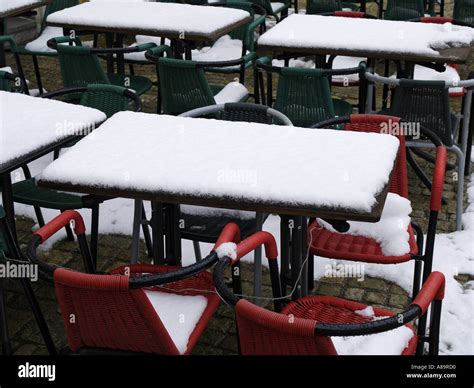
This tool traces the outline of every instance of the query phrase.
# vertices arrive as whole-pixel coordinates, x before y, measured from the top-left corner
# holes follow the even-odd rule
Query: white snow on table
[[[350,229],[345,234],[372,238],[380,244],[383,254],[387,256],[401,256],[406,254],[410,251],[408,227],[411,220],[410,215],[412,211],[410,200],[393,193],[388,193],[381,217],[379,221],[375,223],[353,221],[349,221]],[[338,233],[330,224],[318,218],[318,223],[334,233]]]
[[[44,172],[42,178],[47,181],[79,185],[147,192],[163,191],[175,194],[211,197],[231,197],[237,200],[258,201],[315,207],[323,206],[348,209],[360,212],[369,212],[376,203],[376,197],[386,185],[397,153],[399,142],[395,137],[385,135],[331,130],[318,130],[249,123],[187,118],[131,112],[120,112],[50,165]]]
[[[178,350],[182,355],[186,352],[189,339],[201,317],[207,305],[207,298],[201,295],[178,295],[170,293],[148,290],[143,290],[152,305]]]
[[[474,28],[455,26],[448,23],[444,25],[396,21],[379,20],[292,14],[260,37],[258,41],[259,45],[270,47],[343,50],[352,51],[356,50],[374,54],[383,52],[394,54],[408,54],[435,57],[440,56],[437,50],[453,47],[468,47],[474,40]]]
[[[31,6],[37,3],[39,3],[43,0],[0,0],[0,13],[1,13],[17,9],[22,9],[20,8]]]
[[[245,11],[221,7],[208,7],[169,3],[139,2],[128,3],[124,2],[95,2],[91,3],[85,3],[48,15],[47,22],[63,25],[72,25],[107,28],[128,29],[140,31],[154,31],[166,31],[176,33],[210,35],[225,27],[243,20],[249,17],[249,13]]]
[[[69,104],[63,102],[27,96],[22,94],[4,92],[0,92],[0,166],[36,150],[54,143],[60,140],[91,128],[94,124],[99,123],[106,119],[105,114],[95,109]]]

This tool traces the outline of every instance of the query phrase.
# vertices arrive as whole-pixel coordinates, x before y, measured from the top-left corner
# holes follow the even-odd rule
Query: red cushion
[[[381,246],[376,240],[367,237],[333,232],[322,227],[315,221],[309,226],[309,232],[308,241],[310,241],[310,252],[314,255],[330,258],[373,263],[388,264],[399,263],[408,261],[419,252],[412,227],[408,227],[410,251],[406,254],[401,256],[385,256],[382,252]]]

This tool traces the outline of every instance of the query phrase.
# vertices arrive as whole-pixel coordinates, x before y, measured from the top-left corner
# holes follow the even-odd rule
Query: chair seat
[[[411,260],[412,256],[418,254],[418,249],[414,232],[411,225],[408,227],[409,241],[408,241],[410,249],[408,253],[400,256],[388,256],[383,254],[381,245],[375,239],[367,237],[340,233],[331,231],[321,226],[315,220],[308,229],[312,232],[308,239],[311,241],[310,252],[315,255],[330,258],[353,261],[386,264],[392,264],[405,262]]]
[[[236,102],[244,102],[248,99],[249,93],[248,89],[242,84],[236,81],[229,83],[223,87],[221,86],[211,85],[211,90],[214,94],[214,97],[216,104],[222,104]]]
[[[382,317],[394,316],[395,313],[384,309],[368,306],[360,303],[329,296],[308,296],[292,302],[285,306],[281,313],[288,315],[291,314],[296,317],[313,320],[319,323],[346,324],[359,324],[373,321]],[[366,355],[384,354],[385,355],[411,355],[415,353],[418,338],[411,325],[406,325],[387,332],[363,336],[345,337],[331,337],[338,354],[345,355],[351,354]]]
[[[84,207],[83,199],[84,195],[66,193],[48,189],[38,187],[35,178],[30,178],[13,184],[13,192],[14,202],[20,203],[28,205],[60,210],[79,209]]]
[[[358,67],[360,62],[366,59],[359,57],[336,56],[333,61],[332,65],[332,69],[346,69],[351,68]],[[336,75],[332,77],[332,84],[338,86],[354,86],[358,84],[359,80],[359,73],[343,75]]]
[[[114,74],[107,74],[111,84],[123,87],[126,87],[134,91],[136,94],[141,95],[145,93],[151,89],[152,85],[152,81],[145,77],[132,75]],[[130,84],[126,86],[125,78],[129,79]]]
[[[189,239],[199,241],[212,243],[216,241],[225,225],[229,223],[234,223],[238,224],[241,231],[242,236],[249,236],[257,231],[256,226],[255,212],[247,212],[227,211],[224,209],[207,209],[215,212],[204,214],[201,212],[193,212],[191,206],[181,206],[181,217],[184,223],[184,228],[180,230],[181,234],[184,239]]]
[[[278,14],[279,13],[286,8],[290,7],[286,4],[281,2],[271,2],[271,7],[274,14]]]

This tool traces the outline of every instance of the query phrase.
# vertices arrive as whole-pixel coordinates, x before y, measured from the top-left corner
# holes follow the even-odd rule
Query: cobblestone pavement
[[[367,278],[361,283],[355,279],[323,278],[315,284],[313,292],[319,294],[339,296],[373,305],[382,306],[398,311],[407,305],[409,300],[406,292],[394,283],[378,278]],[[17,283],[13,281],[6,281],[8,315],[14,351],[16,355],[38,355],[47,353],[26,300]],[[236,332],[231,308],[222,305],[199,341],[193,353],[206,355],[237,354]],[[63,354],[69,352],[52,285],[40,280],[33,286],[45,314],[55,342]],[[99,270],[104,271],[128,262],[130,249],[130,237],[118,235],[100,235],[100,248]],[[426,229],[428,216],[429,193],[410,170],[409,182],[410,196],[413,206],[413,217]],[[79,251],[75,242],[59,241],[52,249],[44,254],[45,259],[50,262],[81,270],[81,261]],[[440,232],[449,232],[454,230],[455,217],[456,175],[450,170],[447,174],[444,194],[448,202],[441,212],[438,225]],[[46,88],[51,91],[61,87],[60,72],[56,60],[40,58],[40,66]],[[23,250],[29,241],[34,222],[28,219],[18,218],[19,235]],[[156,108],[156,88],[144,96],[145,111],[154,112]],[[250,293],[251,289],[252,270],[249,265],[243,265],[244,292]],[[355,102],[356,90],[344,89],[334,90],[335,95]],[[154,66],[144,66],[135,68],[137,74],[146,75],[156,80]],[[34,77],[32,65],[29,58],[22,58],[27,76],[33,83]],[[461,73],[465,78],[469,71],[473,69],[474,52],[467,65],[461,66]],[[264,278],[264,295],[271,296],[269,276],[265,271]],[[222,82],[225,77],[219,76],[209,76],[211,82]],[[460,101],[453,100],[453,110],[460,111]],[[461,274],[458,279],[461,283],[470,280],[468,276]],[[252,77],[248,74],[247,81],[248,88],[252,89]],[[420,161],[423,168],[431,172],[431,166]],[[452,2],[448,2],[447,9],[452,9]],[[7,63],[13,63],[10,55]],[[374,11],[370,3],[370,12]]]

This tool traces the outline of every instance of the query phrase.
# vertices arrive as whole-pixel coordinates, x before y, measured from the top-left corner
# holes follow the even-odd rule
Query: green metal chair
[[[424,16],[426,12],[425,5],[423,0],[387,0],[387,7],[383,15],[384,19],[391,20],[395,20],[402,21],[414,19],[419,18]]]
[[[36,179],[32,177],[27,166],[24,166],[25,180],[13,184],[13,197],[15,202],[35,207],[35,211],[40,227],[45,224],[44,219],[41,213],[41,208],[55,209],[61,211],[76,209],[92,209],[91,239],[91,253],[95,261],[97,256],[98,233],[99,219],[99,206],[106,198],[89,195],[72,194],[38,187]],[[75,97],[80,96],[80,104],[89,107],[101,110],[109,117],[117,112],[130,109],[130,103],[134,103],[135,107],[135,111],[140,111],[142,107],[141,101],[137,95],[125,88],[111,85],[96,84],[81,88],[71,88],[44,94],[42,98],[66,98],[71,95]],[[68,238],[73,238],[72,231],[67,227]]]
[[[152,43],[125,48],[103,48],[105,49],[83,47],[79,38],[73,38],[66,36],[52,39],[48,41],[48,46],[57,50],[64,87],[68,88],[73,87],[85,87],[90,84],[109,84],[127,88],[133,90],[136,94],[141,95],[151,89],[152,83],[148,78],[140,76],[120,74],[105,73],[101,65],[98,55],[102,54],[113,55],[121,55],[125,53],[144,51],[156,46]]]
[[[20,78],[22,82],[23,88],[24,93],[29,94],[29,92],[26,79],[24,74],[23,69],[19,55],[17,51],[17,46],[15,41],[12,36],[6,35],[2,35],[4,36],[0,36],[0,46],[4,46],[5,44],[9,44],[11,51],[13,54],[17,71]],[[2,70],[5,71],[5,68]]]
[[[37,84],[41,95],[44,91],[38,60],[38,57],[53,57],[57,56],[57,52],[47,47],[47,41],[53,37],[59,36],[63,35],[62,29],[57,27],[50,27],[46,26],[46,21],[48,16],[53,13],[75,6],[79,4],[79,0],[54,0],[46,7],[42,22],[40,35],[34,40],[25,45],[15,47],[15,52],[20,55],[26,55],[32,57]]]
[[[168,46],[159,46],[147,52],[147,58],[153,61],[157,64],[157,75],[159,83],[158,94],[158,112],[162,112],[166,114],[177,115],[193,109],[218,103],[233,102],[244,102],[248,97],[248,92],[244,85],[237,82],[232,82],[224,86],[220,85],[210,85],[205,76],[205,69],[209,67],[226,67],[240,65],[244,63],[243,57],[237,60],[211,63],[167,58],[159,57],[165,52],[169,51]],[[227,92],[230,92],[230,98],[225,98]]]
[[[474,0],[455,0],[454,5],[453,17],[455,20],[467,23],[474,27]]]
[[[257,59],[257,69],[267,73],[267,96],[266,103],[287,116],[295,126],[308,127],[317,122],[337,117],[350,115],[353,109],[352,105],[346,101],[331,98],[331,76],[349,74],[360,73],[366,68],[364,63],[358,67],[350,69],[340,69],[336,70],[311,68],[277,67],[269,65],[270,58]],[[276,98],[273,102],[273,87],[272,77],[275,73],[279,75]],[[255,84],[255,94],[259,95],[259,87],[258,79]],[[262,100],[265,97],[262,89]]]
[[[0,204],[0,262],[12,261],[17,264],[26,265],[29,263],[24,260],[19,247],[13,236],[9,225],[6,219],[3,207]],[[46,322],[32,288],[30,279],[21,276],[19,281],[27,298],[44,341],[50,355],[57,355],[56,349]],[[2,355],[11,355],[12,351],[11,342],[9,334],[6,310],[6,303],[3,282],[6,281],[0,277],[0,334],[2,342]]]

